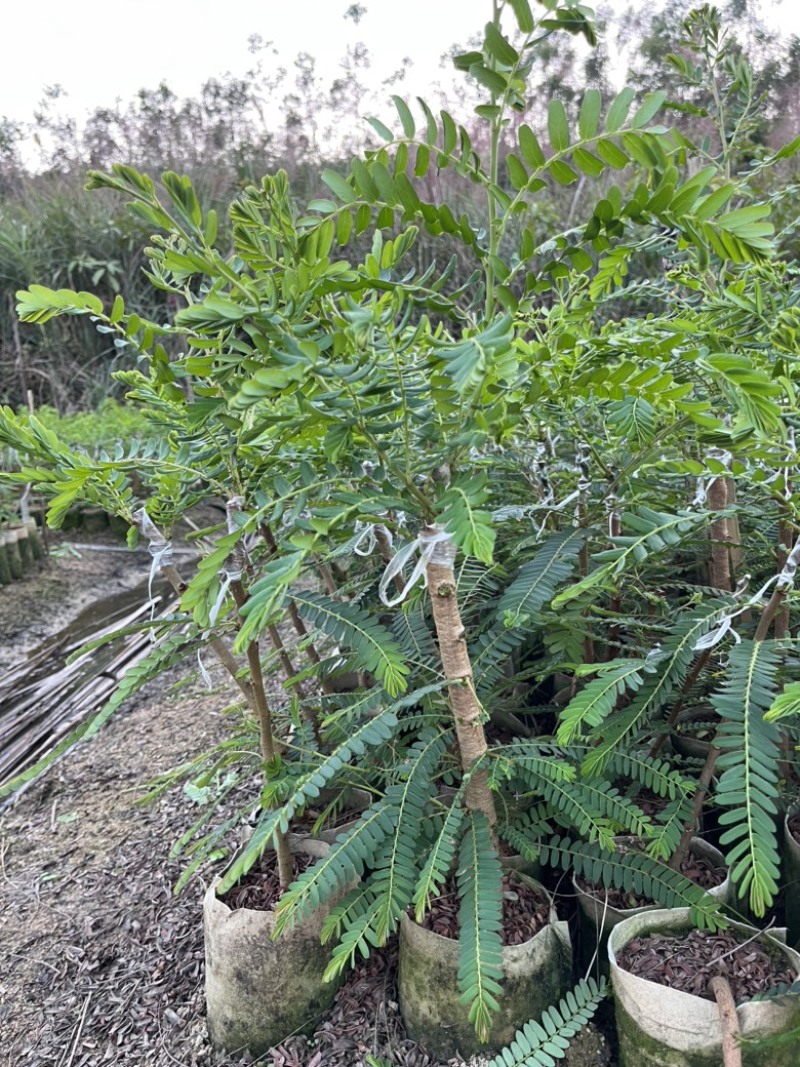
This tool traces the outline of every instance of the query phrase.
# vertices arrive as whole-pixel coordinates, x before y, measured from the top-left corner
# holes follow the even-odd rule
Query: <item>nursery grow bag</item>
[[[34,557],[32,548],[29,537],[29,530],[27,525],[17,527],[11,531],[16,538],[18,548],[22,564],[23,571],[27,571],[32,565],[34,561]]]
[[[6,531],[0,535],[4,544],[6,557],[11,578],[17,580],[22,578],[23,574],[23,566],[15,529],[11,529]]]
[[[693,758],[706,759],[712,747],[712,741],[698,738],[691,733],[673,729],[670,733],[670,743],[674,752],[685,757]],[[712,707],[699,706],[684,709],[678,716],[676,723],[688,727],[697,722],[712,722],[720,719]]]
[[[784,848],[785,862],[783,866],[785,894],[785,913],[789,939],[791,945],[796,945],[800,939],[800,845],[789,829],[789,822],[796,815],[800,813],[800,806],[794,804],[785,816],[784,823]]]
[[[275,921],[274,913],[245,908],[231,909],[216,894],[217,878],[204,896],[205,980],[208,1031],[213,1047],[230,1053],[246,1050],[254,1057],[260,1056],[289,1035],[298,1032],[311,1032],[334,998],[338,984],[323,981],[323,974],[331,958],[332,946],[322,946],[320,937],[325,911],[315,911],[285,930],[276,941],[272,937]],[[322,858],[329,850],[329,844],[304,838],[291,843],[292,851]]]
[[[7,545],[7,533],[0,531],[0,585],[8,585],[12,580],[12,574],[9,561],[9,557]]]
[[[39,535],[37,523],[33,517],[24,522],[28,532],[28,540],[32,553],[33,558],[36,560],[44,559],[45,554]]]
[[[660,906],[656,903],[628,909],[619,909],[606,904],[602,896],[596,896],[586,891],[573,879],[578,904],[581,935],[581,962],[586,966],[597,950],[597,959],[600,963],[600,972],[607,976],[606,947],[610,931],[625,919],[658,910]],[[720,851],[701,838],[693,837],[689,848],[693,854],[707,859],[717,867],[728,868],[725,859]],[[729,871],[724,881],[706,892],[723,903],[728,903],[733,895]]]
[[[631,974],[617,964],[617,957],[626,944],[634,938],[651,932],[682,933],[693,929],[689,909],[669,909],[637,914],[619,923],[609,935],[608,952],[614,998],[621,1067],[719,1067],[722,1063],[722,1034],[718,1008],[715,1002],[658,984]],[[778,1036],[800,1027],[800,997],[788,996],[778,999],[749,1001],[739,1006],[737,1012],[742,1039]],[[798,1061],[797,1044],[791,1041],[767,1049],[743,1044],[743,1067],[796,1067]],[[784,955],[800,975],[800,954],[764,933],[758,940]],[[751,936],[757,932],[752,928],[732,921],[731,927]]]
[[[489,1040],[486,1044],[479,1042],[458,988],[459,950],[457,941],[423,928],[406,914],[402,919],[400,929],[398,990],[399,1002],[409,1036],[426,1047],[433,1055],[444,1058],[460,1055],[464,1060],[479,1052],[497,1050],[509,1043],[528,1020],[538,1017],[561,998],[571,983],[572,969],[571,945],[567,924],[559,920],[551,903],[549,923],[527,942],[502,948],[503,980],[499,1011],[494,1018]],[[540,884],[527,877],[527,882],[549,896]]]

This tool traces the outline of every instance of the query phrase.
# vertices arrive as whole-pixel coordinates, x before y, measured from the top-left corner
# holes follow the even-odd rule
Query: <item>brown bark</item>
[[[258,710],[252,687],[243,679],[239,675],[240,665],[230,650],[221,638],[216,637],[211,639],[209,643],[218,660],[227,671],[242,693],[251,709],[257,714]],[[187,587],[174,565],[169,564],[161,567],[160,571],[169,582],[176,594],[180,597]]]
[[[328,595],[334,598],[338,596],[339,592],[337,584],[329,567],[317,558],[317,565]]]
[[[687,821],[678,846],[668,865],[674,870],[679,871],[682,861],[688,850],[692,838],[695,834],[699,825],[702,808],[721,750],[712,745],[708,755],[699,779],[690,817]]]
[[[278,754],[276,747],[272,722],[272,713],[266,695],[260,657],[258,641],[250,641],[246,652],[250,673],[251,685],[259,727],[260,752],[265,766],[265,778],[269,780],[270,768]],[[286,836],[277,829],[274,836],[280,885],[282,890],[288,888],[294,877],[293,859]],[[230,583],[239,610],[247,602],[248,596],[240,580]]]
[[[728,539],[730,543],[729,552],[732,577],[735,582],[742,572],[743,558],[743,553],[738,515],[732,515],[726,520],[727,526]],[[736,505],[737,500],[735,480],[731,477],[726,479],[726,494],[728,506]]]
[[[650,758],[657,756],[664,744],[668,735],[668,731],[673,728],[684,705],[685,699],[697,680],[702,670],[710,657],[711,650],[706,648],[697,658],[685,680],[678,697],[671,711],[667,721],[665,730],[655,741],[649,753]]]
[[[730,551],[728,541],[730,534],[727,518],[719,518],[712,522],[710,528],[711,549],[710,584],[715,588],[729,591],[733,589],[731,568]],[[717,477],[708,488],[708,504],[713,511],[722,511],[728,506],[727,482],[725,478]]]
[[[452,565],[430,562],[427,566],[427,580],[444,674],[449,684],[448,691],[455,726],[463,772],[470,772],[473,765],[485,755],[488,750],[482,719],[482,709],[475,693],[473,675],[466,642],[465,630],[459,613],[456,582]],[[488,786],[488,772],[483,768],[471,774],[465,793],[465,803],[470,810],[483,812],[492,827],[497,820],[493,796]]]
[[[785,601],[790,587],[789,583],[784,586],[779,582],[776,586],[767,604],[763,610],[755,636],[755,641],[763,641],[767,638],[771,626],[774,620]]]
[[[719,1013],[722,1033],[722,1043],[723,1067],[742,1067],[742,1056],[740,1046],[736,1038],[740,1031],[739,1022],[736,1007],[729,982],[723,976],[716,976],[711,979],[709,986],[715,997]]]

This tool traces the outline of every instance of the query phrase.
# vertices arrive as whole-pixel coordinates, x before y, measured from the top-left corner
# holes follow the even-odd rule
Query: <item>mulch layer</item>
[[[271,911],[282,893],[274,852],[267,852],[263,858],[247,872],[229,892],[219,898],[232,910],[245,908],[254,910]],[[294,876],[297,877],[316,861],[314,857],[294,854],[293,859]]]
[[[550,903],[546,895],[512,875],[505,875],[502,881],[503,903],[503,944],[509,946],[523,944],[546,926],[549,920]],[[451,874],[446,881],[439,897],[435,898],[421,925],[426,929],[451,939],[457,939],[459,935],[459,922],[458,915],[460,903],[455,877]]]
[[[723,883],[727,873],[725,869],[716,866],[706,858],[688,851],[682,860],[680,868],[682,874],[705,890],[713,889]],[[583,878],[577,878],[576,882],[583,891],[608,902],[608,906],[620,910],[643,907],[654,904],[652,900],[621,889],[613,888],[605,889],[590,882]]]
[[[740,1003],[781,984],[790,984],[798,977],[785,960],[779,962],[757,942],[738,932],[724,931],[713,934],[694,930],[685,935],[652,934],[631,940],[618,955],[619,966],[640,978],[713,1001],[715,997],[709,988],[710,980],[719,974],[729,981],[735,1002]]]

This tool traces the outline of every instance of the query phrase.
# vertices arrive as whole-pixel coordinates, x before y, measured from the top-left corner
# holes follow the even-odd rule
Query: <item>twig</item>
[[[715,957],[714,962],[715,965],[724,959],[734,954],[738,951],[765,934],[774,925],[774,916],[767,925],[750,937],[719,957]]]
[[[68,1060],[66,1062],[65,1067],[71,1067],[76,1053],[78,1044],[85,1022],[86,1016],[91,998],[91,991],[86,998],[80,1018],[75,1032],[71,1050]]]
[[[585,973],[584,979],[588,981],[599,952],[609,904],[608,892],[606,888],[604,895],[603,908],[603,912],[600,924],[595,927],[597,933],[594,951]]]

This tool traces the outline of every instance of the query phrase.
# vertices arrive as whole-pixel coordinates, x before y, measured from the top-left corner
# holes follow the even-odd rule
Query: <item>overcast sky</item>
[[[375,83],[398,68],[407,54],[413,58],[414,68],[402,90],[403,95],[421,92],[440,76],[439,57],[452,43],[465,40],[480,29],[490,15],[491,0],[361,0],[368,11],[358,26],[344,17],[351,0],[230,0],[227,4],[202,0],[179,4],[165,0],[35,0],[5,0],[0,28],[3,47],[0,65],[0,115],[28,122],[45,86],[60,83],[69,94],[62,110],[81,119],[96,106],[112,106],[118,98],[125,104],[140,88],[155,88],[163,79],[181,97],[195,94],[206,78],[229,71],[241,75],[254,63],[247,42],[252,33],[276,44],[286,65],[303,49],[316,57],[321,72],[333,79],[347,44],[362,39],[370,49]],[[800,4],[795,0],[778,1],[769,21],[783,32],[800,34]],[[611,0],[627,8],[627,0]]]

